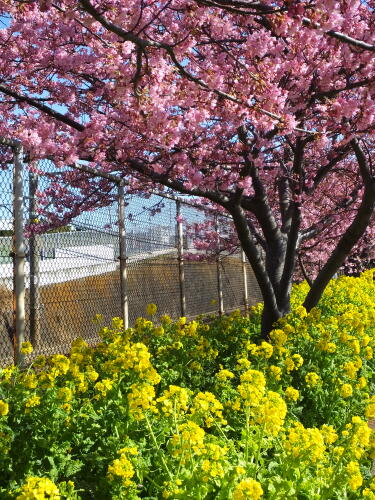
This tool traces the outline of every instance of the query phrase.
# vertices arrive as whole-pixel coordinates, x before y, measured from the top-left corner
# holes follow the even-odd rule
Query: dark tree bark
[[[304,305],[308,311],[317,305],[325,289],[329,282],[337,272],[353,248],[365,232],[369,224],[375,208],[375,179],[372,174],[365,156],[357,140],[353,139],[351,144],[357,159],[361,176],[364,183],[364,192],[360,206],[352,223],[347,229],[339,241],[336,247],[312,284],[309,292],[305,300]]]

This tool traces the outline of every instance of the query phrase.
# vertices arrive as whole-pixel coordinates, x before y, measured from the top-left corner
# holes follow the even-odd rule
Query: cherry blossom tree
[[[375,183],[373,166],[375,111],[374,59],[375,45],[375,2],[371,0],[267,0],[261,1],[223,0],[0,0],[1,19],[0,106],[2,117],[0,134],[20,138],[32,158],[54,157],[57,165],[72,164],[83,159],[100,172],[121,174],[131,190],[146,193],[154,187],[199,197],[205,203],[230,216],[238,239],[254,271],[264,299],[263,334],[267,335],[274,321],[289,311],[291,284],[297,269],[304,269],[311,279],[311,287],[304,304],[308,310],[316,305],[329,281],[353,252],[373,258]],[[105,181],[81,173],[69,174],[70,189],[55,180],[54,200],[73,212],[85,207],[92,191],[95,205],[109,199]],[[77,195],[77,187],[85,201]]]

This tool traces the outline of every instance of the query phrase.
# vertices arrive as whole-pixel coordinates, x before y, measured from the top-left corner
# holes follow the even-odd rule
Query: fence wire
[[[0,309],[1,313],[0,324],[0,352],[1,360],[13,360],[13,351],[12,347],[13,337],[12,324],[13,326],[13,278],[12,251],[13,215],[13,206],[12,199],[13,195],[12,166],[13,152],[9,146],[0,145]]]
[[[108,195],[107,205],[95,209],[95,203],[60,227],[54,229],[32,232],[33,224],[38,225],[45,214],[46,205],[40,204],[44,193],[48,193],[51,211],[56,210],[51,193],[59,179],[55,164],[49,160],[42,160],[36,165],[37,175],[30,174],[26,165],[24,172],[24,219],[26,227],[26,261],[25,265],[26,305],[26,324],[25,337],[34,344],[34,355],[68,352],[71,341],[80,336],[92,345],[98,342],[97,325],[93,321],[95,314],[101,314],[107,324],[114,316],[122,317],[118,209],[116,185],[105,184]],[[205,222],[206,215],[204,211],[181,201],[182,247],[182,256],[178,251],[178,231],[177,204],[175,200],[155,195],[146,198],[134,195],[125,195],[127,291],[130,326],[138,316],[144,315],[147,303],[156,303],[159,315],[167,314],[176,319],[184,312],[188,318],[218,312],[220,303],[219,273],[221,278],[223,308],[225,312],[244,306],[244,266],[239,253],[215,258],[208,251],[196,250],[190,230],[192,224]],[[1,310],[0,327],[0,364],[12,361],[12,327],[13,266],[11,253],[13,229],[12,212],[12,164],[9,158],[10,150],[3,147],[0,177],[0,303]],[[254,304],[262,298],[250,267],[246,264],[246,271],[249,303]],[[184,280],[181,284],[181,265],[183,270]],[[184,310],[181,302],[182,290],[184,297]],[[62,169],[63,177],[70,169]]]

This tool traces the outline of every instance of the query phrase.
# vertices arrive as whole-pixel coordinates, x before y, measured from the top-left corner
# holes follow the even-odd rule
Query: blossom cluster
[[[307,289],[305,282],[293,288],[291,313],[277,322],[266,341],[260,337],[261,304],[254,307],[247,316],[236,311],[227,316],[172,321],[168,316],[158,317],[156,308],[151,305],[146,310],[153,321],[141,317],[126,331],[120,318],[114,318],[111,326],[101,326],[101,342],[94,348],[81,339],[74,340],[69,356],[36,357],[23,372],[11,365],[0,370],[0,497],[26,500],[51,498],[72,500],[93,496],[98,498],[243,499],[375,499],[375,480],[371,479],[370,471],[375,454],[375,435],[367,423],[375,417],[375,399],[373,388],[375,334],[374,271],[369,271],[356,278],[342,277],[331,282],[319,306],[308,312],[301,305]]]

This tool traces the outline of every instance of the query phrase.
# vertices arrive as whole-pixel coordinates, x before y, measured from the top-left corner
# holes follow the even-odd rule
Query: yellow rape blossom
[[[357,375],[358,368],[353,361],[350,361],[341,366],[345,374],[351,379],[355,379]]]
[[[338,439],[338,435],[332,425],[329,425],[325,424],[321,427],[320,431],[325,443],[328,445],[333,444]]]
[[[193,371],[198,372],[204,371],[203,370],[202,364],[197,361],[193,361],[190,365],[190,369]]]
[[[65,402],[70,402],[73,396],[73,392],[70,388],[66,387],[62,387],[64,388],[60,388],[57,393],[57,398],[62,401]]]
[[[295,369],[299,369],[303,364],[304,360],[302,356],[299,354],[296,354],[292,355],[292,360],[295,366]]]
[[[215,377],[221,382],[223,382],[229,379],[235,378],[234,377],[235,375],[230,371],[225,369],[221,369],[218,373],[215,374]]]
[[[285,389],[285,396],[288,400],[293,401],[297,401],[299,397],[299,391],[296,389],[290,386]]]
[[[371,419],[375,417],[375,396],[372,396],[369,402],[365,411],[365,415],[367,419]]]
[[[237,360],[236,370],[246,370],[250,368],[251,364],[251,363],[248,359],[244,358],[241,358]]]
[[[265,397],[261,400],[260,405],[255,413],[255,422],[263,427],[264,432],[273,436],[277,436],[283,426],[287,411],[287,407],[283,399],[277,392],[269,391]]]
[[[211,427],[215,421],[220,424],[226,424],[226,420],[224,419],[222,414],[223,406],[212,393],[208,392],[200,392],[195,396],[191,410],[190,409],[191,414],[195,416],[204,420],[206,427]]]
[[[49,372],[41,372],[39,376],[39,386],[44,389],[52,388],[54,386],[55,376],[53,373]]]
[[[178,428],[179,433],[174,434],[171,439],[172,455],[175,456],[180,456],[184,457],[186,454],[193,453],[199,456],[205,452],[204,439],[205,441],[205,431],[194,422],[192,421],[187,421],[187,422],[179,425]]]
[[[185,335],[192,337],[196,336],[199,325],[200,324],[196,321],[192,321],[186,325],[183,331]]]
[[[361,345],[365,347],[370,343],[371,339],[371,337],[369,335],[365,334],[362,337],[361,341]]]
[[[362,476],[360,472],[360,468],[358,462],[352,461],[347,464],[346,469],[349,478],[348,481],[349,486],[351,490],[355,491],[362,485],[363,481],[363,480]]]
[[[97,371],[92,367],[94,366],[89,365],[88,367],[87,365],[86,372],[87,377],[91,382],[95,382],[98,379],[99,375]]]
[[[368,346],[366,348],[365,346],[364,352],[365,356],[364,356],[366,360],[371,360],[373,357],[373,351],[372,347]]]
[[[6,382],[9,382],[16,369],[17,368],[13,365],[11,365],[1,370],[0,373],[1,379]]]
[[[165,331],[163,327],[161,326],[157,326],[159,327],[154,328],[153,333],[155,336],[159,337],[163,335]]]
[[[157,399],[157,402],[161,403],[163,413],[169,416],[175,414],[179,415],[187,411],[188,407],[189,399],[189,392],[191,392],[186,389],[175,385],[170,385],[168,390],[165,390],[162,396]]]
[[[58,488],[51,480],[47,478],[29,477],[24,485],[21,489],[20,494],[16,498],[16,500],[42,500],[46,499],[53,500],[58,500],[61,498],[60,493]]]
[[[269,369],[271,373],[276,380],[280,380],[281,378],[282,370],[280,367],[273,365],[271,365]]]
[[[237,389],[242,398],[246,401],[246,404],[257,405],[264,394],[265,390],[266,382],[263,373],[256,370],[248,370],[240,376],[241,383]]]
[[[282,346],[286,343],[288,339],[287,335],[283,330],[279,329],[274,329],[276,330],[272,330],[269,335],[273,343],[277,346]]]
[[[166,326],[172,323],[172,320],[170,316],[168,315],[164,315],[160,317],[160,321]]]
[[[333,353],[336,351],[337,347],[335,343],[333,342],[329,342],[326,340],[320,340],[316,345],[319,350],[324,351],[329,353]]]
[[[371,489],[367,488],[365,488],[362,492],[362,496],[367,500],[375,500],[375,494]]]
[[[292,371],[296,368],[294,361],[289,357],[287,357],[284,362],[286,370],[288,373]]]
[[[28,408],[35,407],[40,405],[40,401],[41,401],[40,397],[36,395],[34,395],[27,400],[25,404],[26,408]]]
[[[358,380],[358,382],[356,386],[359,389],[364,389],[367,385],[367,381],[365,377],[361,376]]]
[[[51,357],[51,363],[53,367],[53,373],[57,376],[61,375],[65,375],[68,372],[70,364],[70,361],[66,356],[57,354]]]
[[[293,426],[288,431],[284,438],[284,446],[287,452],[291,454],[294,458],[298,458],[303,461],[315,463],[323,459],[325,448],[324,437],[318,428],[306,428],[299,422],[295,422]]]
[[[0,416],[6,416],[9,412],[9,404],[5,402],[2,400],[0,400]]]
[[[211,478],[221,478],[225,476],[225,471],[223,465],[224,464],[223,460],[229,448],[221,446],[215,443],[207,443],[205,449],[204,454],[204,458],[201,466],[203,474],[202,478],[205,483]]]
[[[132,463],[127,456],[127,450],[126,448],[120,451],[120,458],[116,459],[108,466],[107,475],[110,480],[116,479],[120,479],[123,486],[127,488],[133,484],[131,480],[135,473],[135,471]]]
[[[96,383],[94,387],[97,392],[99,392],[102,397],[105,397],[107,393],[107,392],[111,390],[113,385],[113,381],[109,379],[104,379]],[[99,395],[98,395],[94,397],[97,399],[99,398]]]
[[[146,311],[147,315],[151,316],[155,315],[157,311],[157,307],[156,304],[152,303],[149,303],[146,308]]]
[[[153,386],[144,382],[139,384],[131,384],[131,390],[128,394],[128,398],[130,414],[134,417],[135,420],[141,420],[145,418],[144,412],[148,411],[157,412],[155,402],[155,390]]]
[[[351,385],[349,384],[343,384],[340,389],[340,394],[343,398],[347,398],[353,395],[353,389]]]
[[[263,341],[260,346],[256,347],[255,354],[266,359],[268,359],[272,356],[273,352],[273,346],[269,343],[265,341]]]
[[[21,353],[25,355],[29,354],[33,352],[33,348],[32,344],[28,341],[21,343],[21,347],[20,349]]]
[[[33,389],[37,387],[38,383],[38,379],[36,375],[33,373],[25,373],[20,376],[19,381],[23,386],[29,389]]]
[[[305,376],[305,380],[308,387],[313,387],[319,384],[320,382],[320,378],[318,374],[314,372],[310,372]]]
[[[365,451],[369,446],[372,435],[372,431],[369,427],[367,422],[363,420],[358,416],[354,416],[352,419],[352,423],[346,426],[349,431],[350,441],[350,445],[352,450],[354,454],[357,459],[361,458],[361,457]]]
[[[180,328],[184,326],[185,324],[186,326],[187,318],[185,317],[180,317],[177,322],[177,324]]]
[[[162,498],[166,499],[172,497],[174,498],[179,495],[179,496],[183,494],[184,490],[180,487],[182,483],[183,482],[179,479],[175,479],[174,481],[164,481],[163,485]]]
[[[352,337],[348,339],[347,343],[351,348],[355,354],[359,354],[360,352],[360,344],[358,339]]]
[[[233,494],[233,500],[256,500],[260,499],[263,495],[263,490],[259,482],[251,478],[246,478],[240,482],[235,488]]]

